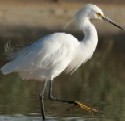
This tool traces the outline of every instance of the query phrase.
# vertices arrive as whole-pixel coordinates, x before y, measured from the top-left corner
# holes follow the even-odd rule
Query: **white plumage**
[[[88,52],[86,52],[84,51],[87,51],[87,48],[85,50],[84,44],[81,46],[80,42],[74,37],[70,34],[60,33],[54,33],[56,34],[51,34],[42,38],[36,42],[34,44],[27,47],[18,52],[15,57],[12,61],[1,68],[3,74],[7,74],[13,72],[19,72],[20,76],[24,79],[34,79],[41,80],[48,79],[52,79],[57,76],[64,70],[66,69],[67,72],[73,71],[75,69],[79,67],[82,63],[88,59]]]
[[[63,71],[65,70],[66,73],[72,72],[76,70],[80,65],[90,59],[97,45],[98,39],[97,32],[94,26],[90,21],[90,19],[95,19],[93,18],[100,19],[104,19],[106,20],[103,13],[100,8],[99,8],[95,5],[93,5],[89,4],[84,7],[77,12],[74,18],[75,22],[79,29],[81,29],[84,33],[84,38],[80,43],[73,35],[64,33],[56,33],[48,35],[40,39],[33,44],[25,48],[18,52],[11,62],[8,63],[4,65],[1,69],[2,73],[6,75],[7,74],[13,72],[18,72],[22,79],[26,79],[45,80],[52,80],[57,76]],[[110,23],[112,22],[108,20]]]

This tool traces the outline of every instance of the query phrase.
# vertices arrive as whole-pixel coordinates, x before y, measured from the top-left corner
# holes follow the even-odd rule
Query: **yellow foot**
[[[83,104],[78,101],[75,101],[76,105],[77,105],[82,109],[88,111],[89,113],[93,113],[94,112],[95,113],[99,111],[95,109],[90,107]]]

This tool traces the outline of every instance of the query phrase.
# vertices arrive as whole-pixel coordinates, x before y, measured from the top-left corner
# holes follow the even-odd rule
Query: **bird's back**
[[[76,51],[75,49],[76,49],[79,44],[79,43],[76,38],[71,35],[72,34],[58,33],[54,33],[56,34],[51,34],[44,37],[40,39],[31,45],[26,47],[17,53],[13,60],[9,63],[5,64],[1,69],[4,75],[12,72],[19,72],[19,73],[23,79],[36,79],[40,80],[50,78],[48,79],[53,78],[59,75],[69,64],[72,60]]]

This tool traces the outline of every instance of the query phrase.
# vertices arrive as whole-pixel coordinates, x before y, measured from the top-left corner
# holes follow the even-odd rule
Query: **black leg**
[[[44,103],[44,94],[46,86],[48,81],[45,81],[43,89],[39,96],[40,100],[41,113],[42,113],[43,120],[45,120],[45,116]]]
[[[52,86],[53,80],[49,80],[49,87],[48,98],[52,101],[57,101],[58,99],[52,95]]]
[[[73,104],[80,107],[80,108],[89,112],[97,112],[99,111],[95,109],[85,105],[78,101],[75,101],[63,100],[57,98],[52,95],[52,86],[53,80],[49,80],[49,89],[48,98],[52,101],[57,101],[70,104]]]
[[[58,99],[58,98],[53,96],[52,93],[52,88],[53,80],[49,80],[49,87],[48,98],[52,101],[57,101],[71,104],[76,104],[75,101],[70,101]]]

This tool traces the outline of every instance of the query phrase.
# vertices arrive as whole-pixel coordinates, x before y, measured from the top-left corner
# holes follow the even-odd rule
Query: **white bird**
[[[74,17],[74,20],[76,25],[79,29],[83,31],[84,35],[84,37],[82,41],[78,41],[78,39],[73,36],[73,35],[65,33],[56,33],[48,35],[42,38],[41,38],[33,44],[24,48],[20,51],[16,53],[15,57],[12,60],[12,61],[4,65],[1,69],[1,70],[4,75],[8,74],[12,72],[18,72],[22,79],[27,80],[31,79],[38,80],[45,80],[45,83],[42,91],[40,94],[41,109],[42,113],[43,119],[45,119],[44,102],[43,100],[44,96],[44,91],[48,81],[49,83],[49,99],[50,99],[54,101],[59,101],[77,105],[86,110],[95,112],[98,110],[87,107],[84,107],[80,102],[76,101],[67,101],[56,98],[52,96],[52,82],[56,76],[57,76],[63,71],[67,72],[65,73],[73,72],[82,64],[92,57],[94,51],[95,51],[98,41],[98,37],[97,32],[95,26],[89,21],[92,19],[97,19],[107,21],[115,26],[119,27],[118,28],[123,30],[123,28],[119,26],[109,18],[104,16],[104,14],[101,9],[97,6],[96,5],[88,4],[77,12]]]

